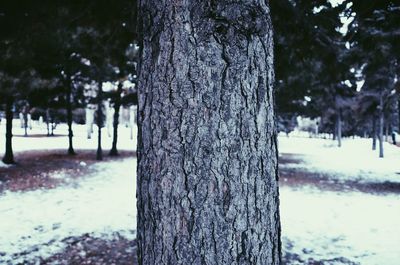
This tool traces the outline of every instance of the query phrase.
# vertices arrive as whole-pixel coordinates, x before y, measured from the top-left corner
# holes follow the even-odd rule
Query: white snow
[[[15,119],[13,122],[13,151],[15,152],[31,150],[41,150],[68,149],[68,128],[66,124],[58,124],[54,132],[56,136],[46,137],[46,124],[38,125],[35,120],[32,130],[28,130],[28,137],[24,137],[24,129],[19,127],[19,120]],[[74,124],[73,127],[74,136],[73,140],[74,148],[79,149],[91,149],[95,150],[97,147],[97,128],[94,124],[94,132],[92,135],[91,139],[87,139],[87,130],[86,125],[82,125]],[[118,144],[117,146],[119,150],[136,150],[136,141],[137,127],[133,126],[133,139],[130,138],[130,129],[122,125],[119,126]],[[106,151],[110,150],[112,145],[112,137],[107,136],[107,128],[102,128],[102,148]],[[3,118],[0,127],[0,155],[2,158],[5,148],[5,121]]]
[[[8,192],[0,197],[0,249],[5,255],[0,257],[0,263],[11,261],[12,254],[38,249],[30,254],[32,258],[36,256],[47,257],[65,247],[57,241],[70,236],[79,236],[88,232],[99,237],[104,237],[118,231],[124,237],[131,238],[136,224],[136,218],[135,177],[136,159],[128,158],[124,160],[94,165],[98,171],[92,175],[88,176],[75,185],[65,186],[54,189],[25,192]],[[12,262],[19,263],[18,259]]]
[[[342,257],[361,264],[373,264],[398,265],[400,260],[400,195],[380,196],[357,192],[343,193],[337,193],[326,191],[316,191],[304,189],[294,190],[284,186],[281,190],[281,215],[283,243],[290,241],[293,245],[292,249],[284,249],[301,256],[304,261],[315,260],[329,260]],[[341,264],[339,263],[327,263],[331,264]]]
[[[293,164],[283,165],[286,167],[301,167],[311,172],[319,172],[331,174],[338,178],[366,181],[376,181],[380,182],[387,181],[400,183],[400,165],[399,161],[400,155],[400,148],[384,141],[384,158],[379,158],[378,150],[372,151],[372,139],[356,138],[357,139],[348,138],[342,139],[342,147],[337,147],[337,141],[315,138],[293,137],[285,137],[283,136],[278,138],[278,148],[281,154],[290,153],[290,154],[301,155],[305,163],[300,165]]]
[[[24,259],[29,259],[33,264],[38,261],[38,257],[45,258],[62,250],[65,246],[61,243],[62,239],[72,236],[79,236],[88,233],[96,237],[109,237],[116,232],[129,239],[133,239],[136,226],[136,180],[135,176],[136,168],[136,158],[132,157],[110,162],[104,162],[90,166],[93,173],[77,181],[71,181],[69,185],[64,185],[50,190],[42,189],[26,192],[6,192],[0,195],[0,264],[8,263],[17,264],[24,262]],[[64,132],[64,136],[44,137],[22,137],[24,131],[18,128],[14,130],[17,136],[13,138],[13,144],[15,155],[22,151],[38,149],[67,149],[66,125],[60,125],[54,133]],[[94,133],[92,140],[86,139],[86,127],[78,125],[74,125],[74,145],[76,149],[93,149],[94,157],[97,137]],[[129,129],[121,126],[119,130],[119,150],[136,150],[136,136],[131,141]],[[104,132],[103,147],[106,151],[111,147],[111,140]],[[46,134],[45,128],[35,127],[29,134]],[[51,177],[69,179],[67,173],[54,173]],[[0,137],[0,150],[4,150],[4,137]],[[4,135],[4,124],[0,124],[0,134]],[[79,166],[88,166],[85,162],[81,161]],[[12,255],[25,252],[21,257]]]
[[[359,192],[336,192],[321,190],[309,185],[292,187],[288,185],[283,181],[280,189],[282,233],[284,253],[290,252],[299,256],[302,262],[289,262],[289,264],[307,264],[313,261],[325,261],[321,264],[346,264],[351,261],[356,264],[387,265],[399,265],[400,257],[400,194],[375,194]],[[400,169],[399,163],[400,151],[398,147],[385,143],[385,158],[379,158],[377,151],[371,151],[371,139],[345,139],[341,148],[337,148],[337,143],[331,140],[317,139],[313,138],[279,137],[279,148],[281,155],[294,154],[300,159],[300,164],[282,164],[283,167],[311,172],[324,172],[333,179],[380,183],[390,182],[399,183],[400,177],[397,173]],[[348,260],[340,260],[342,257]]]
[[[135,236],[136,220],[135,177],[136,159],[132,157],[121,160],[88,165],[83,161],[78,164],[83,167],[93,167],[93,173],[77,181],[49,190],[38,190],[26,192],[6,192],[0,195],[0,263],[17,264],[27,257],[34,263],[40,257],[44,258],[60,251],[66,246],[60,243],[63,238],[91,233],[99,237],[110,238],[116,231],[129,239]],[[280,191],[283,250],[285,254],[290,253],[298,256],[300,261],[290,260],[287,264],[309,264],[313,261],[326,261],[320,264],[346,264],[342,258],[355,263],[371,265],[381,264],[390,265],[398,265],[400,260],[400,195],[396,193],[386,194],[374,194],[359,192],[336,192],[321,190],[310,185],[292,187],[282,182]],[[385,143],[385,159],[378,158],[378,153],[370,150],[371,144],[370,140],[360,139],[344,139],[342,148],[337,148],[335,141],[319,139],[287,137],[279,137],[279,147],[281,154],[294,154],[300,158],[300,164],[282,165],[286,167],[313,172],[323,172],[334,178],[345,180],[372,181],[382,183],[386,181],[398,183],[400,168],[398,161],[400,156],[399,148]],[[60,125],[55,132],[64,134],[60,137],[23,137],[23,130],[15,129],[16,136],[13,141],[15,153],[35,149],[67,149],[66,125]],[[84,126],[75,125],[74,145],[76,149],[92,149],[95,154],[96,142],[96,134],[90,140],[86,139],[86,130]],[[136,150],[136,127],[134,133],[134,140],[130,139],[130,129],[120,126],[119,149]],[[103,144],[104,151],[111,147],[111,139],[104,131]],[[45,134],[45,128],[34,128],[31,134]],[[53,174],[55,178],[69,178],[68,174]],[[0,150],[4,150],[4,137],[0,137]],[[0,135],[4,135],[4,122],[0,126]],[[16,258],[13,254],[26,252],[22,257]]]

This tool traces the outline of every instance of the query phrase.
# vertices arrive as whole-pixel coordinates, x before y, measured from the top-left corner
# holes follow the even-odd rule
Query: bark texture
[[[259,0],[250,1],[210,0],[180,0],[174,1],[142,0],[139,4],[141,17],[142,59],[139,77],[139,122],[137,191],[138,227],[137,231],[139,264],[222,264],[280,264],[280,229],[276,138],[274,119],[272,86],[274,81],[272,28],[268,2]]]
[[[5,164],[12,164],[15,162],[14,159],[12,147],[12,130],[13,112],[12,110],[14,101],[12,97],[8,97],[6,100],[6,139],[5,150],[5,154],[2,160]]]

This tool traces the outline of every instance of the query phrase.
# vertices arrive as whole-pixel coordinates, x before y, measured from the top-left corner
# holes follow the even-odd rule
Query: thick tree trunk
[[[72,109],[71,92],[72,94],[71,87],[71,82],[70,77],[66,77],[68,78],[66,84],[67,94],[66,92],[67,113],[68,133],[69,143],[68,154],[70,155],[74,155],[76,154],[73,147],[73,133],[72,124],[73,120],[72,113]]]
[[[121,104],[122,83],[121,81],[118,85],[117,95],[116,95],[114,104],[114,108],[113,127],[113,138],[112,147],[109,154],[111,156],[117,156],[118,154],[117,146],[118,134],[119,116]]]
[[[342,143],[342,125],[341,116],[341,112],[340,109],[337,113],[337,133],[338,147],[341,147]]]
[[[137,235],[139,264],[214,264],[250,264],[255,265],[280,264],[280,228],[276,137],[273,106],[273,50],[272,29],[268,1],[214,1],[206,0],[170,1],[142,0],[140,13],[143,24],[141,29],[143,53],[139,81],[139,112],[137,201],[138,219]]]
[[[96,158],[98,160],[102,160],[103,158],[102,152],[101,139],[102,135],[101,134],[101,129],[103,124],[103,120],[102,103],[103,105],[102,96],[102,81],[99,81],[98,84],[98,92],[97,99],[98,103],[97,110],[97,116],[98,136],[98,145],[97,149]]]
[[[376,117],[374,113],[372,121],[373,122],[372,125],[372,150],[376,150],[377,131],[376,124]]]
[[[5,150],[5,154],[2,160],[5,164],[11,164],[15,163],[13,154],[12,145],[12,131],[13,113],[12,109],[14,101],[12,97],[8,97],[6,100],[6,137]]]
[[[378,136],[379,142],[379,157],[382,158],[384,157],[383,144],[383,139],[384,121],[383,104],[383,98],[381,94],[380,98],[380,102],[379,119],[379,138]]]

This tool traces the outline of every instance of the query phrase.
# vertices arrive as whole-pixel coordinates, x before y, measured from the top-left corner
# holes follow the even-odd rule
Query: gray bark
[[[230,1],[226,0],[214,1],[195,0],[179,1],[142,0],[139,4],[141,17],[142,55],[139,77],[138,142],[137,206],[138,214],[137,235],[139,264],[250,264],[254,265],[280,264],[280,228],[276,136],[274,120],[272,85],[274,81],[272,28],[269,8],[266,1]]]

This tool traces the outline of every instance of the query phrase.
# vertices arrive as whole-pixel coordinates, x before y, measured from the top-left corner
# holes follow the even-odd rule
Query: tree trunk
[[[23,116],[24,132],[24,136],[27,137],[28,135],[28,131],[27,133],[28,127],[28,113],[27,109],[24,109]],[[25,106],[24,108],[26,108]]]
[[[116,95],[114,104],[114,108],[113,127],[113,137],[112,148],[110,151],[109,155],[112,156],[117,156],[118,154],[117,146],[118,134],[119,116],[121,104],[122,83],[121,81],[118,85],[117,95]]]
[[[389,140],[388,141],[389,137],[389,117],[386,117],[385,121],[384,119],[385,129],[385,141],[388,142]]]
[[[47,136],[50,136],[50,112],[48,107],[46,110],[46,118],[47,132]]]
[[[342,126],[341,115],[341,111],[339,110],[337,114],[337,133],[338,147],[341,147],[342,143],[341,144],[342,140]]]
[[[383,98],[381,94],[380,98],[380,102],[379,119],[379,138],[378,136],[379,142],[379,157],[382,158],[384,157],[383,146],[383,139],[384,121],[383,104]]]
[[[13,97],[9,96],[6,100],[6,137],[5,150],[5,154],[2,160],[5,164],[11,164],[15,163],[13,154],[12,145],[12,131],[13,113],[12,109],[14,101]]]
[[[139,81],[137,206],[138,214],[137,235],[139,264],[214,264],[250,264],[255,265],[280,264],[280,230],[276,136],[273,105],[273,48],[272,29],[268,1],[257,0],[250,3],[244,0],[234,2],[226,0],[212,1],[208,0],[168,1],[145,0],[140,2],[142,44],[143,50]]]
[[[376,117],[374,113],[373,117],[372,132],[372,150],[376,150],[376,142],[377,134],[376,121]]]
[[[97,116],[98,136],[98,146],[97,150],[96,157],[97,160],[101,160],[103,159],[101,141],[101,130],[103,122],[103,118],[102,105],[103,101],[102,100],[102,81],[99,81],[98,84],[98,92],[97,99],[98,103],[97,110]]]
[[[72,94],[71,87],[71,82],[70,77],[67,77],[66,86],[67,91],[66,95],[67,111],[68,134],[69,142],[68,154],[70,155],[74,155],[76,154],[73,147],[73,133],[72,124],[73,120],[72,113],[72,107],[71,92]]]

